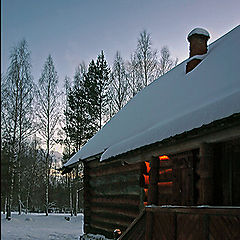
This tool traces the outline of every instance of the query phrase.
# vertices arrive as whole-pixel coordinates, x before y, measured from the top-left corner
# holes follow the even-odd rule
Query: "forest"
[[[129,59],[125,60],[121,57],[121,53],[117,50],[111,67],[107,61],[103,51],[94,59],[87,64],[83,61],[76,67],[73,79],[68,76],[60,80],[51,53],[47,58],[42,68],[41,77],[35,80],[32,74],[31,52],[25,39],[21,40],[18,44],[11,49],[9,56],[9,64],[7,72],[1,74],[1,210],[6,214],[6,218],[11,219],[11,211],[18,211],[19,215],[23,212],[43,212],[47,214],[51,212],[66,212],[77,215],[82,209],[83,201],[83,168],[81,164],[70,173],[62,175],[60,170],[63,164],[74,154],[142,89],[156,79],[176,66],[178,59],[172,57],[166,45],[159,50],[153,48],[151,35],[145,30],[138,35],[136,49],[132,52]],[[61,145],[64,149],[60,158],[55,149],[57,145]],[[64,88],[59,87],[59,81],[64,82]]]

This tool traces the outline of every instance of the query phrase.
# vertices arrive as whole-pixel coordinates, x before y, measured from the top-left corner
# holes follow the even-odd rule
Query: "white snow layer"
[[[201,55],[195,55],[188,59],[186,63],[187,63],[194,59],[203,60],[207,55],[208,54],[203,54]]]
[[[49,216],[45,216],[44,214],[25,214],[19,215],[16,213],[12,213],[12,218],[9,222],[1,212],[1,239],[4,240],[47,240],[45,239],[52,240],[78,240],[83,233],[83,214],[80,214],[76,217],[71,217],[71,221],[66,221],[65,217],[70,215],[58,214],[49,214]]]
[[[149,144],[154,143],[189,130],[200,127],[211,122],[240,112],[240,75],[239,62],[240,46],[239,42],[240,36],[240,25],[210,45],[207,55],[199,65],[193,70],[185,75],[185,65],[187,60],[183,62],[173,69],[153,82],[141,91],[78,151],[64,166],[68,166],[79,161],[98,154],[103,153],[101,160],[105,160],[109,158]]]
[[[109,239],[102,235],[98,234],[85,234],[78,239],[80,240],[112,240],[110,239]]]
[[[189,38],[189,37],[195,34],[203,35],[209,37],[210,39],[210,35],[208,31],[202,28],[196,28],[192,30],[188,35],[188,40]]]

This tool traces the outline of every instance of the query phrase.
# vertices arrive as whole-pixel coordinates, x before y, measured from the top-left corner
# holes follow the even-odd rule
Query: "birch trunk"
[[[70,175],[69,182],[69,196],[70,210],[71,216],[73,216],[73,210],[72,195],[72,187],[71,180],[72,182],[71,177],[71,173],[68,175]]]
[[[78,210],[78,189],[76,189],[76,193],[75,206],[75,210],[74,215],[77,216]]]

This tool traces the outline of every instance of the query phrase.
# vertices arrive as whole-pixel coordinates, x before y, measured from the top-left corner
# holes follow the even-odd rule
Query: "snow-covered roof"
[[[195,34],[202,35],[206,36],[206,37],[210,38],[210,35],[208,31],[202,28],[196,28],[192,30],[188,35],[188,40],[189,38],[189,37]]]
[[[170,137],[193,129],[240,112],[240,75],[239,64],[240,46],[239,42],[240,36],[240,26],[237,27],[210,45],[207,54],[199,65],[193,70],[187,74],[185,72],[186,60],[167,73],[156,80],[140,92],[122,109],[100,130],[64,165],[65,167],[73,164],[80,160],[102,153],[101,160],[105,160],[109,158],[152,143],[158,142]]]

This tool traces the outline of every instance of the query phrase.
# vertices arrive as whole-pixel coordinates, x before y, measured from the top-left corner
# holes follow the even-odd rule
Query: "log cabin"
[[[189,58],[150,84],[141,91],[120,111],[64,165],[64,172],[70,171],[81,161],[84,165],[84,232],[89,233],[99,233],[111,238],[115,229],[120,229],[122,234],[118,239],[240,239],[240,90],[240,70],[239,66],[240,46],[240,26],[238,26],[211,44],[207,45],[210,35],[207,31],[201,28],[197,28],[190,32],[187,38],[190,44],[190,51]]]

